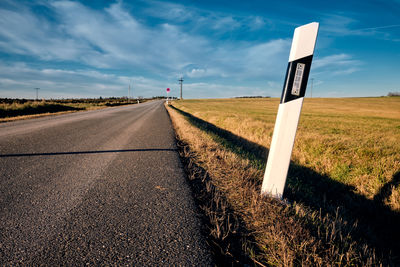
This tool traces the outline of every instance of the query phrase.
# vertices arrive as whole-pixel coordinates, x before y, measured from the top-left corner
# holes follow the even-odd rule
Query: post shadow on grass
[[[393,189],[397,188],[400,184],[400,169],[393,177],[393,179],[385,184],[374,197],[374,201],[375,201],[383,205],[385,200],[386,200],[391,196]]]
[[[198,128],[211,134],[212,138],[220,144],[225,148],[239,155],[243,158],[247,159],[251,161],[260,167],[265,166],[264,162],[266,157],[267,157],[268,151],[266,148],[232,133],[226,130],[220,128],[214,125],[192,115],[171,105],[170,107],[177,111],[179,113],[183,115],[190,123]]]
[[[320,212],[324,215],[329,214],[334,217],[338,215],[349,223],[349,227],[355,224],[354,228],[350,232],[352,239],[357,242],[364,242],[377,251],[378,255],[382,255],[385,260],[389,263],[395,262],[399,263],[400,260],[397,255],[400,255],[400,214],[383,205],[383,200],[389,197],[391,192],[391,188],[400,184],[399,172],[393,177],[392,181],[384,186],[373,200],[368,199],[361,195],[357,194],[354,187],[340,183],[325,175],[320,174],[309,168],[291,162],[289,169],[286,188],[284,192],[284,197],[290,201],[295,201],[303,204],[316,211]],[[266,162],[268,151],[265,147],[256,144],[252,142],[194,116],[171,105],[171,107],[181,114],[194,126],[209,133],[215,141],[219,143],[227,149],[235,153],[240,157],[259,162]],[[258,181],[258,186],[261,187],[261,181]],[[265,165],[259,167],[265,167]]]
[[[400,214],[389,207],[383,204],[384,199],[389,197],[391,192],[386,189],[389,186],[383,186],[383,194],[378,193],[376,198],[371,200],[361,195],[356,193],[356,188],[352,186],[343,184],[334,180],[327,176],[318,173],[308,168],[291,163],[289,170],[287,183],[284,194],[285,198],[302,203],[316,211],[321,210],[322,214],[328,214],[335,216],[336,214],[348,222],[349,227],[356,223],[355,227],[351,230],[350,234],[355,241],[364,242],[370,247],[375,249],[378,255],[382,255],[387,264],[400,263],[400,241]]]

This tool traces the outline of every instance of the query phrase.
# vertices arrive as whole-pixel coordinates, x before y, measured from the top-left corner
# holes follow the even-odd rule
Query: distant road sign
[[[170,92],[170,88],[167,88],[166,91],[169,92]]]

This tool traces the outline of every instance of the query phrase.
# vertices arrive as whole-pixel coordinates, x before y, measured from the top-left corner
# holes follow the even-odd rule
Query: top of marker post
[[[299,27],[295,29],[289,58],[289,62],[291,62],[308,56],[313,55],[317,36],[319,25],[316,21]]]

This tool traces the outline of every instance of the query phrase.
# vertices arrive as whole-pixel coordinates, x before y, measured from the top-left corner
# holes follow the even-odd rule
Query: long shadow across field
[[[259,167],[265,167],[265,160],[268,154],[268,150],[264,147],[260,145],[245,139],[226,130],[220,128],[214,125],[192,115],[177,108],[173,106],[169,106],[184,116],[191,124],[195,126],[201,130],[206,132],[210,134],[214,140],[215,140],[219,143],[225,148],[239,155],[243,158],[249,159],[251,162]]]
[[[386,260],[390,259],[387,264],[400,264],[400,213],[394,211],[382,203],[389,198],[393,189],[400,185],[400,170],[394,175],[392,180],[382,187],[380,191],[372,200],[356,193],[356,189],[352,186],[342,184],[325,175],[322,175],[309,168],[291,162],[284,196],[287,200],[302,203],[307,206],[316,211],[320,211],[323,215],[328,214],[342,218],[352,225],[357,222],[350,234],[353,240],[359,242],[364,242],[377,251],[378,255],[381,253]],[[194,126],[209,133],[214,140],[239,156],[254,161],[259,168],[264,168],[266,165],[260,165],[260,162],[265,162],[268,154],[268,149],[243,138],[183,111],[175,107],[170,106],[181,114]],[[258,186],[261,187],[261,181],[258,181]]]

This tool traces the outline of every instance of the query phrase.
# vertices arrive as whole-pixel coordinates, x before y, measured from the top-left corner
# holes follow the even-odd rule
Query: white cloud
[[[364,27],[360,28],[361,22],[354,18],[340,14],[327,14],[322,17],[321,24],[321,31],[325,34],[337,37],[340,36],[366,36],[384,40],[388,40],[396,42],[399,40],[395,35],[391,34],[390,31],[400,27],[400,24],[382,25],[373,25],[369,27]]]
[[[345,16],[337,14],[327,14],[322,17],[321,24],[321,30],[324,32],[331,34],[343,36],[344,35],[348,35],[352,34],[353,35],[355,33],[352,33],[351,26],[358,23],[358,21],[352,18]]]
[[[345,75],[353,73],[360,70],[360,66],[363,65],[361,61],[353,59],[350,55],[346,54],[337,54],[335,55],[331,55],[320,58],[315,59],[312,66],[312,70],[316,72],[316,74],[321,76],[322,73],[326,77],[330,76]]]
[[[59,15],[68,34],[75,39],[79,39],[100,50],[100,54],[90,54],[83,56],[83,60],[88,64],[95,67],[104,66],[112,68],[124,66],[136,66],[147,69],[150,71],[170,71],[178,68],[183,65],[188,63],[192,57],[198,55],[203,51],[207,51],[208,41],[202,37],[190,35],[183,32],[176,26],[166,23],[162,24],[155,28],[150,28],[140,23],[122,7],[121,2],[112,5],[104,11],[94,11],[78,3],[62,1],[51,4]]]
[[[291,40],[276,39],[278,40],[272,40],[272,41],[252,46],[248,48],[245,54],[245,66],[252,72],[247,74],[249,75],[260,76],[265,75],[270,76],[276,76],[277,73],[281,73],[287,64],[288,53],[290,48]]]
[[[149,97],[157,95],[162,95],[166,83],[164,82],[139,76],[130,77],[126,76],[111,74],[105,74],[97,71],[89,70],[82,70],[44,69],[38,69],[27,66],[24,64],[11,64],[13,65],[0,64],[0,97],[13,97],[34,98],[33,88],[39,87],[41,96],[47,98],[78,97],[120,96],[126,96],[128,93],[128,86],[130,82],[132,86],[133,97],[139,95]]]
[[[258,30],[264,27],[267,23],[267,21],[263,18],[259,16],[254,16],[256,17],[251,17],[248,24],[251,30]]]
[[[332,72],[332,75],[335,76],[342,75],[346,75],[354,73],[361,70],[360,68],[356,67],[348,67],[350,68],[346,68],[341,70],[336,70]]]
[[[313,64],[313,68],[316,69],[324,67],[330,67],[340,65],[352,65],[359,64],[359,61],[353,60],[350,55],[346,54],[338,54],[334,55],[331,55],[320,58],[315,59]]]
[[[282,77],[286,68],[291,39],[273,39],[261,41],[229,41],[220,40],[214,36],[238,29],[248,31],[257,31],[269,24],[264,17],[254,16],[238,16],[189,8],[176,4],[161,2],[151,2],[148,14],[162,18],[161,22],[150,25],[143,20],[129,12],[121,0],[103,9],[92,9],[78,2],[72,1],[49,1],[44,4],[52,12],[53,20],[35,13],[25,5],[16,3],[14,9],[0,8],[0,49],[11,55],[26,55],[37,60],[43,67],[35,68],[22,64],[0,64],[0,86],[3,93],[10,88],[16,91],[30,93],[33,87],[43,87],[43,93],[48,90],[48,97],[73,96],[126,95],[129,82],[133,79],[134,91],[144,96],[161,95],[165,87],[175,88],[177,84],[175,78],[184,75],[193,81],[186,85],[192,97],[204,97],[210,94],[221,97],[244,95],[266,95],[265,91],[278,83],[280,91]],[[345,53],[315,59],[313,69],[322,73],[329,73],[333,75],[344,75],[356,71],[361,63]],[[330,29],[331,32],[339,33],[347,30],[352,21],[348,19],[341,22],[341,26]],[[128,77],[119,73],[135,73],[136,71],[144,76]],[[194,29],[189,30],[180,24],[184,20]],[[344,18],[331,16],[330,25],[334,26],[333,21]],[[57,63],[58,68],[46,66],[46,62]],[[254,88],[243,86],[247,81],[251,81]],[[73,69],[66,67],[72,63],[80,67]],[[208,30],[206,34],[195,27]]]
[[[64,1],[51,1],[48,6],[57,14],[58,24],[51,24],[43,18],[39,18],[25,7],[18,13],[7,10],[0,10],[9,19],[0,21],[1,30],[0,34],[7,42],[0,43],[9,53],[24,54],[38,57],[45,60],[65,60],[83,63],[96,68],[117,68],[137,67],[166,76],[176,72],[182,72],[184,67],[190,64],[209,65],[208,69],[190,71],[187,76],[196,77],[210,76],[217,77],[223,77],[232,76],[240,78],[268,75],[274,65],[282,60],[289,44],[288,40],[274,40],[260,44],[246,43],[242,44],[218,43],[203,36],[187,33],[178,26],[166,23],[151,28],[141,23],[125,10],[122,2],[118,2],[103,10],[92,10],[78,2]],[[240,27],[241,23],[231,16],[223,16],[219,15],[212,18],[208,23],[212,23],[214,29],[229,29]],[[264,23],[260,17],[251,17],[252,25],[258,27]],[[172,12],[176,15],[186,11]],[[176,10],[182,8],[175,5]]]
[[[188,23],[186,30],[194,33],[197,30],[204,30],[216,35],[228,33],[232,32],[236,30],[241,31],[253,31],[262,29],[267,24],[267,20],[260,16],[245,16],[235,15],[228,13],[206,10],[190,6],[190,7],[178,4],[158,1],[147,1],[147,3],[151,3],[151,7],[148,7],[145,11],[148,15],[165,20],[172,21],[179,24],[183,23]]]
[[[241,23],[236,20],[231,16],[225,16],[227,17],[222,17],[215,20],[214,24],[212,25],[212,29],[217,30],[221,30],[225,32],[227,31],[231,31],[241,26]]]
[[[193,77],[197,78],[201,77],[205,77],[207,73],[207,70],[206,69],[194,68],[192,70],[186,73],[186,76],[193,78]]]
[[[195,19],[198,17],[197,13],[190,10],[184,6],[178,4],[165,2],[155,1],[146,1],[150,6],[143,11],[149,16],[177,22],[182,22]]]
[[[27,55],[34,55],[44,60],[65,60],[74,59],[82,53],[81,51],[85,51],[90,50],[88,46],[69,38],[65,38],[59,28],[55,27],[46,20],[38,17],[33,14],[27,9],[20,5],[20,10],[14,10],[0,9],[0,36],[4,40],[0,42],[0,48],[6,52]]]
[[[0,64],[0,97],[10,97],[35,98],[35,92],[33,88],[39,87],[41,97],[50,98],[87,97],[126,96],[128,92],[128,85],[131,84],[132,97],[142,96],[146,97],[160,95],[164,95],[166,86],[172,89],[171,96],[178,96],[179,87],[176,81],[167,82],[140,76],[136,76],[130,77],[111,74],[104,74],[98,71],[88,70],[39,69],[29,67],[24,64],[18,64],[8,65]],[[276,89],[277,83],[269,82],[264,86],[225,85],[227,84],[199,82],[201,83],[184,83],[184,98],[213,97],[231,97],[247,95],[271,95],[276,96]]]

